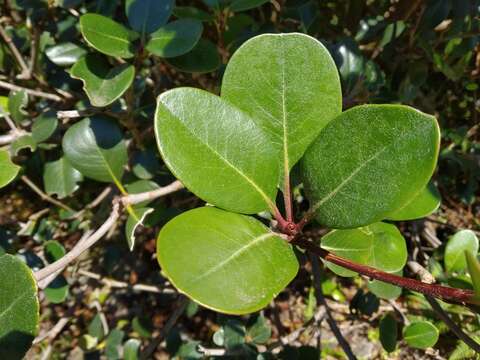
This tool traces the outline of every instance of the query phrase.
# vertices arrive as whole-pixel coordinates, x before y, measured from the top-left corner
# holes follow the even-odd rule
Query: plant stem
[[[292,197],[290,179],[288,171],[288,169],[284,169],[286,170],[285,174],[284,183],[284,193],[283,191],[284,202],[287,220],[288,222],[292,222],[294,221],[293,214],[293,210]]]
[[[45,98],[54,101],[59,102],[63,102],[64,98],[54,94],[48,93],[27,88],[8,83],[4,81],[0,81],[0,88],[3,88],[15,91],[24,91],[28,94],[37,97]]]
[[[331,253],[327,250],[323,249],[311,242],[301,238],[296,238],[292,243],[320,257],[325,260],[347,269],[351,270],[367,277],[404,288],[447,301],[465,304],[480,305],[474,298],[474,292],[470,290],[452,288],[434,284],[428,284],[414,279],[406,278],[379,270],[368,266],[355,263]]]
[[[132,205],[140,203],[144,201],[153,200],[159,197],[161,197],[174,192],[180,190],[184,188],[183,184],[177,180],[168,185],[159,188],[151,191],[135,194],[128,194],[122,198],[122,202],[126,205],[130,204]]]
[[[29,68],[18,49],[15,45],[12,39],[5,30],[1,24],[0,27],[0,35],[3,39],[10,49],[13,55],[20,67],[22,71],[22,73],[17,78],[28,79],[32,76],[31,75]]]

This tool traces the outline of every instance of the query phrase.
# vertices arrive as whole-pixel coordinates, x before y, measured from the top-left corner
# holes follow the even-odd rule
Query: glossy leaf
[[[160,232],[157,243],[157,257],[163,271],[175,287],[202,305],[217,311],[234,314],[242,314],[257,311],[265,306],[291,281],[298,271],[298,264],[291,245],[271,231],[256,219],[242,215],[228,212],[211,207],[204,207],[188,211],[178,216],[165,225]]]
[[[103,54],[125,58],[132,58],[135,54],[135,49],[133,42],[138,38],[138,34],[128,29],[122,25],[107,17],[98,14],[88,13],[81,16],[80,21],[80,27],[82,35],[88,44]]]
[[[204,200],[217,206],[232,211],[246,213],[255,213],[268,209],[275,202],[278,169],[275,150],[269,146],[267,137],[251,118],[219,97],[202,90],[191,88],[178,88],[166,92],[159,96],[155,118],[155,129],[158,146],[166,164],[177,178],[181,180],[188,189]]]
[[[350,260],[356,263],[367,265],[388,272],[396,272],[401,270],[407,262],[407,250],[405,240],[397,228],[393,225],[385,223],[375,223],[362,228],[332,231],[323,237],[321,241],[321,247],[337,255]],[[343,276],[354,276],[356,273],[327,262],[327,265],[337,274]]]
[[[176,0],[126,0],[125,5],[127,18],[132,29],[142,34],[148,34],[155,31],[167,22],[171,14]]]
[[[201,38],[192,50],[185,54],[174,58],[169,58],[167,62],[174,67],[181,71],[193,73],[202,73],[211,72],[217,69],[221,64],[220,56],[216,47],[213,43],[208,40]]]
[[[32,138],[36,143],[40,143],[45,141],[49,139],[54,133],[58,125],[58,121],[55,112],[49,111],[42,114],[35,119],[32,128]]]
[[[455,234],[449,239],[445,249],[445,255],[444,259],[446,271],[450,273],[457,271],[461,271],[466,269],[467,265],[465,257],[464,252],[467,251],[475,255],[479,252],[479,241],[476,235],[473,231],[469,230],[461,230]]]
[[[398,336],[397,323],[395,319],[391,314],[387,314],[380,320],[379,327],[380,341],[384,349],[388,352],[392,352],[395,350]]]
[[[283,177],[303,155],[307,148],[327,123],[341,113],[342,99],[339,76],[335,64],[328,51],[318,40],[306,35],[294,33],[292,34],[270,34],[258,36],[246,42],[235,52],[227,66],[222,83],[222,96],[252,117],[270,136],[271,142],[278,150]]]
[[[439,208],[441,201],[441,196],[438,190],[432,182],[427,187],[422,190],[401,208],[388,215],[388,219],[397,221],[412,220],[425,217],[433,213]]]
[[[127,163],[127,149],[122,132],[118,126],[114,121],[104,117],[96,116],[84,119],[76,123],[70,127],[65,134],[62,142],[64,153],[70,164],[85,176],[98,181],[107,182],[119,182],[124,172],[124,167]]]
[[[35,280],[31,271],[21,260],[13,256],[7,254],[0,257],[0,358],[5,359],[22,359],[29,348],[38,330],[39,314],[39,304],[37,296],[37,289]]]
[[[152,34],[150,39],[146,46],[146,49],[153,54],[165,58],[176,57],[185,54],[193,48],[199,40],[203,30],[203,26],[200,21],[191,19],[181,19],[169,23],[166,25],[160,28]]]
[[[307,196],[319,222],[323,225],[333,228],[350,228],[366,225],[383,219],[401,207],[426,186],[433,172],[437,161],[440,136],[437,122],[435,118],[409,107],[398,105],[366,105],[355,107],[343,113],[328,124],[307,151],[301,163],[301,169]]]
[[[55,161],[45,163],[45,166],[43,176],[44,187],[47,194],[51,195],[56,194],[61,199],[71,195],[78,187],[78,183],[83,180],[82,174],[72,166],[65,156]]]
[[[133,81],[135,73],[134,65],[124,64],[112,68],[104,58],[96,54],[90,54],[80,59],[72,68],[70,72],[71,76],[82,81],[84,86],[84,89],[90,101],[93,106],[103,107],[108,105],[116,100],[129,88]]]
[[[75,44],[70,42],[65,42],[46,49],[45,53],[49,60],[55,64],[61,66],[68,66],[72,65],[76,62],[88,52],[85,49]]]
[[[434,346],[438,340],[439,334],[439,330],[431,323],[427,321],[418,321],[411,324],[405,327],[403,333],[404,339],[408,345],[415,348],[424,349]]]
[[[270,1],[268,0],[233,0],[230,6],[229,7],[230,10],[236,12],[243,11],[255,8],[260,6]]]
[[[133,250],[135,243],[135,232],[138,227],[143,224],[145,219],[147,215],[155,210],[152,208],[135,208],[134,212],[136,213],[134,217],[131,213],[127,220],[125,227],[125,232],[128,244],[130,251],[134,251]]]
[[[0,150],[0,188],[4,187],[12,181],[17,175],[21,167],[13,163],[10,158],[9,152],[6,150]]]

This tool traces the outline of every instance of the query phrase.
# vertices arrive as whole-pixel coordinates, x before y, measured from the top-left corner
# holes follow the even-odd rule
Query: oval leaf
[[[397,323],[395,319],[391,314],[387,314],[380,320],[379,327],[380,340],[383,347],[387,352],[392,352],[395,350],[398,336]]]
[[[383,223],[375,223],[362,228],[342,230],[334,230],[323,237],[321,241],[321,247],[337,255],[350,260],[356,263],[370,266],[391,273],[400,271],[406,263],[407,259],[407,250],[405,240],[399,231],[394,225]],[[353,276],[357,274],[334,264],[326,263],[337,274],[343,276]]]
[[[165,24],[171,15],[175,2],[174,0],[127,0],[125,3],[125,10],[131,28],[143,35],[147,33],[151,33],[157,30],[161,26]]]
[[[164,58],[175,57],[185,54],[193,48],[199,40],[204,27],[200,21],[191,19],[179,19],[181,20],[174,21],[160,28],[152,34],[150,39],[146,47],[148,51],[156,55]]]
[[[272,207],[275,200],[278,175],[278,167],[275,161],[277,152],[269,146],[267,137],[251,118],[219,97],[199,89],[187,88],[178,88],[166,92],[159,96],[155,118],[155,128],[158,145],[165,162],[170,169],[184,184],[191,191],[204,200],[227,210],[245,213],[256,213]]]
[[[0,188],[4,187],[12,181],[17,175],[21,167],[13,163],[10,158],[9,152],[6,150],[0,150]]]
[[[227,212],[211,207],[205,207],[186,212],[175,218],[162,228],[157,241],[157,257],[163,270],[174,286],[197,302],[210,309],[231,314],[242,314],[257,311],[265,306],[291,281],[298,271],[298,264],[291,245],[271,231],[256,219],[246,216]]]
[[[123,135],[120,129],[114,121],[104,117],[97,116],[95,117],[87,118],[71,126],[65,134],[62,143],[64,153],[71,165],[79,171],[85,176],[98,181],[119,183],[124,171],[124,167],[127,162],[127,150],[125,142],[122,137]]]
[[[431,323],[427,321],[421,321],[412,323],[404,328],[403,336],[404,334],[404,339],[409,346],[416,348],[425,349],[434,346],[438,340],[439,334],[439,330]]]
[[[201,38],[192,50],[185,54],[174,58],[169,58],[167,62],[178,70],[193,73],[202,73],[211,72],[217,69],[221,64],[220,56],[216,47],[211,41]]]
[[[5,359],[22,359],[27,351],[30,347],[37,332],[39,317],[39,305],[37,294],[36,282],[30,269],[20,260],[7,254],[0,257],[0,358]]]
[[[46,49],[45,53],[49,60],[55,64],[61,66],[69,66],[73,64],[86,54],[87,52],[85,49],[75,44],[70,42],[66,42]]]
[[[350,228],[366,225],[383,219],[407,203],[426,186],[434,170],[438,155],[440,137],[438,125],[435,118],[407,106],[395,105],[366,105],[355,107],[343,113],[328,124],[307,151],[301,163],[302,173],[308,198],[319,222],[323,225],[333,228]]]
[[[303,155],[307,148],[327,123],[342,112],[342,95],[339,77],[335,64],[328,51],[318,40],[306,35],[294,34],[269,34],[258,36],[244,43],[234,54],[227,66],[222,84],[222,96],[252,117],[271,137],[271,141],[279,151],[279,163],[280,161],[283,177]]]
[[[60,199],[71,195],[78,187],[77,183],[83,180],[82,174],[72,166],[65,156],[55,161],[46,163],[43,174],[44,187],[47,194],[51,195],[56,194]]]
[[[425,217],[433,213],[439,208],[441,201],[441,196],[438,190],[432,182],[427,187],[422,190],[401,208],[388,215],[388,219],[396,221],[412,220]]]
[[[80,21],[80,29],[83,36],[87,43],[98,51],[107,55],[120,57],[123,58],[132,58],[135,54],[135,49],[132,42],[138,38],[138,34],[128,29],[122,25],[114,21],[107,17],[98,14],[88,13],[81,16]]]
[[[116,100],[129,88],[133,81],[135,73],[134,65],[124,64],[111,68],[108,63],[103,57],[96,54],[89,54],[80,59],[72,68],[70,72],[71,76],[82,81],[84,85],[84,89],[90,101],[93,106],[102,107],[109,105]]]
[[[445,249],[445,255],[444,259],[445,265],[447,272],[461,271],[466,269],[467,265],[464,252],[467,251],[475,255],[478,253],[479,247],[479,241],[476,235],[473,231],[469,230],[461,230],[454,235],[449,239]]]

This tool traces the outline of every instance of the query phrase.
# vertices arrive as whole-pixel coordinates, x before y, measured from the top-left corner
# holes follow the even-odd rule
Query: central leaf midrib
[[[266,233],[255,238],[251,241],[245,245],[237,249],[227,258],[211,268],[204,273],[194,278],[189,281],[190,284],[195,283],[215,273],[243,254],[247,250],[256,245],[269,238],[276,236],[276,234],[272,232]]]
[[[130,44],[130,41],[125,39],[121,38],[108,34],[100,32],[99,32],[88,26],[87,25],[85,29],[97,35],[105,37],[111,39],[117,40],[123,42],[127,44]]]
[[[193,139],[196,139],[198,143],[202,144],[227,165],[240,175],[243,178],[260,194],[265,201],[268,206],[272,208],[273,204],[271,200],[259,186],[251,179],[239,169],[236,167],[225,158],[208,144],[208,143],[203,141],[192,132],[177,116],[166,107],[172,116],[187,132],[191,134]]]

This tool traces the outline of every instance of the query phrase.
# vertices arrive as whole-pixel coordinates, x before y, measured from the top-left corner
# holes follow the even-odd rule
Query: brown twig
[[[122,198],[122,203],[125,205],[132,205],[151,200],[161,197],[179,190],[184,188],[183,184],[177,180],[168,185],[151,191],[135,194],[131,194],[127,195]]]
[[[12,39],[8,34],[2,25],[0,25],[0,35],[10,49],[13,55],[20,67],[22,71],[17,77],[17,78],[22,79],[29,79],[31,78],[31,74],[30,70],[28,66],[17,47],[15,45]]]
[[[22,177],[21,175],[21,180],[28,186],[44,200],[62,208],[67,211],[71,212],[75,211],[72,208],[55,199],[51,197],[45,193],[34,183],[26,176],[24,174]]]
[[[65,100],[61,96],[41,91],[31,89],[12,84],[0,80],[0,87],[3,88],[15,91],[24,91],[28,94],[37,97],[46,98],[46,99],[58,102],[62,102]]]

